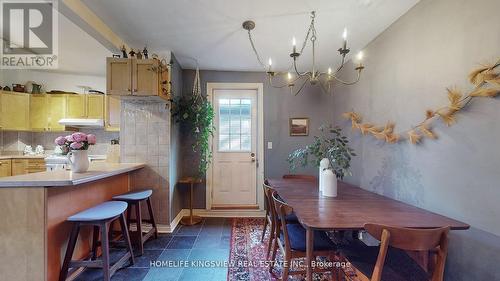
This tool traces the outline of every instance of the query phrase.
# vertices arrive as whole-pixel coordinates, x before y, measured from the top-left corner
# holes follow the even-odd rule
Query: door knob
[[[250,155],[251,157],[251,161],[254,162],[256,161],[255,153],[251,153]]]

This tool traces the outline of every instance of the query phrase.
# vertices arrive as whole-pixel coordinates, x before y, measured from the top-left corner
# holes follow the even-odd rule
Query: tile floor
[[[227,261],[229,258],[229,254],[231,230],[230,219],[218,218],[205,218],[202,223],[194,226],[178,226],[173,234],[161,234],[158,239],[146,242],[144,256],[136,257],[134,266],[124,268],[117,271],[113,276],[111,280],[116,281],[137,281],[141,280],[150,281],[201,281],[227,281],[227,268],[223,267],[189,267],[181,265],[181,263],[191,262],[216,261]],[[75,280],[82,281],[87,281],[102,280],[102,271],[98,269],[87,269]],[[112,262],[116,261],[124,250],[120,249],[112,249],[111,254]],[[153,260],[158,264],[167,262],[176,263],[176,266],[160,266],[156,267],[149,264]]]

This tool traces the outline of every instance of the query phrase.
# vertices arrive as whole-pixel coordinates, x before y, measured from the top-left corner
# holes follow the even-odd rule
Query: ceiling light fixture
[[[345,65],[345,57],[351,51],[347,46],[347,30],[345,27],[343,33],[343,46],[337,50],[342,58],[340,66],[333,72],[330,66],[326,72],[321,72],[316,69],[316,53],[315,45],[317,38],[315,26],[315,20],[316,14],[313,10],[311,13],[311,22],[304,41],[299,52],[297,52],[296,39],[294,36],[292,39],[292,52],[290,55],[293,61],[289,69],[284,72],[273,71],[272,66],[272,59],[269,58],[267,67],[263,62],[255,47],[251,32],[255,27],[255,22],[251,21],[245,21],[242,25],[244,29],[248,31],[249,40],[252,48],[260,65],[264,67],[268,76],[270,85],[275,88],[281,88],[288,87],[291,93],[297,94],[301,92],[307,82],[313,85],[319,84],[324,93],[330,93],[334,81],[347,85],[352,85],[358,82],[361,75],[361,71],[365,68],[361,62],[363,55],[361,51],[357,57],[359,64],[354,68],[357,72],[357,78],[353,81],[346,81],[339,78],[338,75]],[[310,39],[312,46],[312,70],[305,72],[299,72],[297,62]],[[273,84],[273,80],[279,76],[282,77],[282,80],[286,80],[286,84],[278,85]],[[301,82],[298,90],[294,92],[293,90],[297,81]],[[289,70],[294,71],[293,75]]]

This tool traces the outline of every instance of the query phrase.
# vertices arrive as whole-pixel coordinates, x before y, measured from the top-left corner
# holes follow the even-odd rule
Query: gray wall
[[[361,137],[357,131],[350,136],[360,156],[353,161],[353,176],[347,180],[362,187],[471,224],[472,229],[467,231],[453,231],[450,236],[450,249],[445,280],[500,280],[500,205],[498,201],[500,194],[499,181],[500,151],[496,146],[500,139],[500,99],[483,99],[474,101],[466,110],[458,115],[458,123],[449,128],[436,121],[435,131],[439,136],[439,140],[426,140],[418,147],[407,143],[392,145],[384,144],[370,137]],[[456,85],[464,89],[471,89],[466,79],[468,72],[480,62],[495,62],[500,54],[500,0],[423,0],[391,26],[366,47],[366,69],[360,83],[350,87],[338,86],[334,101],[334,121],[349,126],[348,122],[342,121],[341,114],[353,108],[364,116],[366,121],[383,124],[388,120],[396,121],[398,129],[403,130],[422,120],[425,110],[447,104],[445,87]]]
[[[306,86],[298,96],[291,95],[288,89],[278,89],[270,87],[264,73],[253,72],[201,71],[200,75],[203,95],[206,95],[206,86],[208,82],[245,83],[264,83],[264,125],[265,177],[279,177],[289,172],[288,165],[286,161],[288,154],[295,149],[308,143],[312,142],[313,136],[318,133],[317,129],[322,123],[331,122],[333,115],[332,106],[333,96],[322,93],[318,86]],[[191,147],[189,133],[183,130],[182,143],[182,155],[187,158],[182,160],[182,175],[196,175],[196,168],[197,156],[192,152]],[[310,133],[308,137],[289,137],[289,117],[310,117]],[[183,95],[191,95],[195,71],[191,70],[183,70]],[[195,208],[205,208],[205,185],[200,185],[195,192]],[[317,170],[314,168],[298,169],[297,173],[317,174]],[[273,150],[267,150],[267,141],[273,141]]]

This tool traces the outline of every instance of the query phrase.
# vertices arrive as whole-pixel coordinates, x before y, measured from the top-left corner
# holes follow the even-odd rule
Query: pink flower
[[[74,142],[75,141],[72,135],[69,135],[65,137],[65,140],[69,142]]]
[[[55,141],[56,145],[64,145],[66,141],[65,137],[61,136],[60,136],[56,138]]]
[[[87,140],[90,145],[92,145],[96,144],[96,136],[92,134],[88,134],[87,136]]]
[[[79,132],[75,132],[77,133],[73,133],[72,136],[75,142],[82,142],[87,140],[87,135],[83,133]]]
[[[74,142],[70,144],[70,148],[76,150],[77,150],[83,147],[83,144],[79,142]]]

